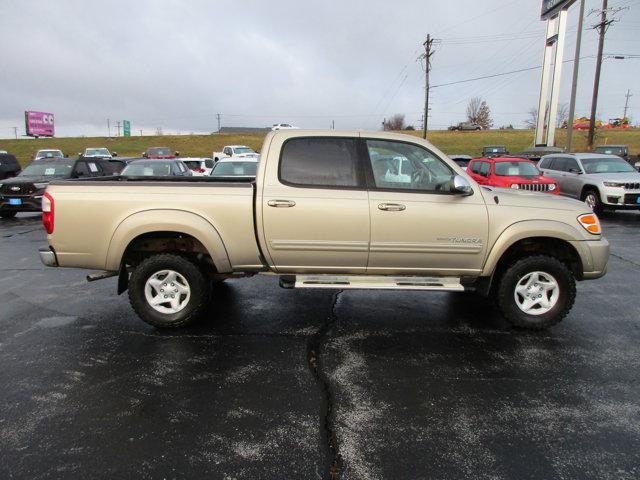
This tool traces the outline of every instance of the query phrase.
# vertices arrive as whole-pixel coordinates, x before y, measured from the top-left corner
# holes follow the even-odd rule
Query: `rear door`
[[[366,170],[369,186],[369,212],[371,219],[371,242],[367,273],[378,274],[417,274],[432,273],[458,275],[474,274],[482,269],[488,231],[488,216],[485,203],[479,190],[468,196],[451,193],[451,187],[455,173],[441,158],[421,145],[400,141],[381,139],[366,139],[365,144],[369,159]],[[380,159],[389,156],[410,160],[414,166],[414,172],[409,180],[402,178],[390,178],[384,175],[384,169],[376,167]]]
[[[280,152],[280,159],[270,157],[266,163],[261,203],[262,215],[261,220],[269,263],[280,273],[310,272],[321,273],[364,273],[367,265],[370,228],[368,194],[366,190],[357,137],[317,136],[288,138],[280,135],[272,143],[269,151]]]

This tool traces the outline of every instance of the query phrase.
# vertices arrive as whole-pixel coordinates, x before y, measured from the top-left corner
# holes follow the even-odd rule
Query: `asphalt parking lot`
[[[117,297],[114,278],[87,284],[84,271],[41,267],[36,250],[47,242],[38,216],[19,216],[13,221],[0,221],[0,473],[0,478],[124,478],[301,479],[328,478],[355,479],[529,479],[638,479],[640,475],[640,311],[637,292],[640,281],[640,213],[630,212],[605,215],[602,224],[613,248],[608,273],[604,279],[579,283],[577,302],[568,319],[543,334],[512,330],[486,301],[467,295],[447,293],[281,290],[275,278],[259,277],[230,281],[218,288],[207,319],[194,329],[172,332],[158,331],[137,320],[125,296]]]

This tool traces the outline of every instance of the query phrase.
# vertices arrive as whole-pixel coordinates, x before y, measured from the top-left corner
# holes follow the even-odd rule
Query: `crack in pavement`
[[[321,404],[320,423],[320,431],[324,440],[323,449],[324,457],[323,474],[321,478],[325,478],[329,480],[338,480],[341,474],[342,460],[334,429],[334,396],[330,386],[330,381],[327,374],[324,370],[321,354],[337,321],[335,310],[339,297],[343,291],[339,290],[334,296],[329,317],[322,327],[309,339],[307,350],[307,358],[309,367],[321,390],[323,396]]]
[[[640,267],[640,264],[638,263],[621,256],[614,253],[610,252],[610,256],[612,256],[618,259],[622,260],[635,266]]]

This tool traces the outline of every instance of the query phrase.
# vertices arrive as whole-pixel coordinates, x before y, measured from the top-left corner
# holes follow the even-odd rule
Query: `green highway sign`
[[[129,120],[123,120],[123,136],[127,137],[131,136],[131,125]]]

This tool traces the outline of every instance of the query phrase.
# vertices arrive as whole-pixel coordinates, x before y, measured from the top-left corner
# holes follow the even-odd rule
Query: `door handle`
[[[406,206],[402,204],[388,203],[382,203],[378,205],[378,209],[380,210],[389,211],[404,211],[406,208]]]
[[[267,202],[268,206],[279,208],[288,208],[293,207],[297,204],[293,201],[285,200],[270,200]]]

